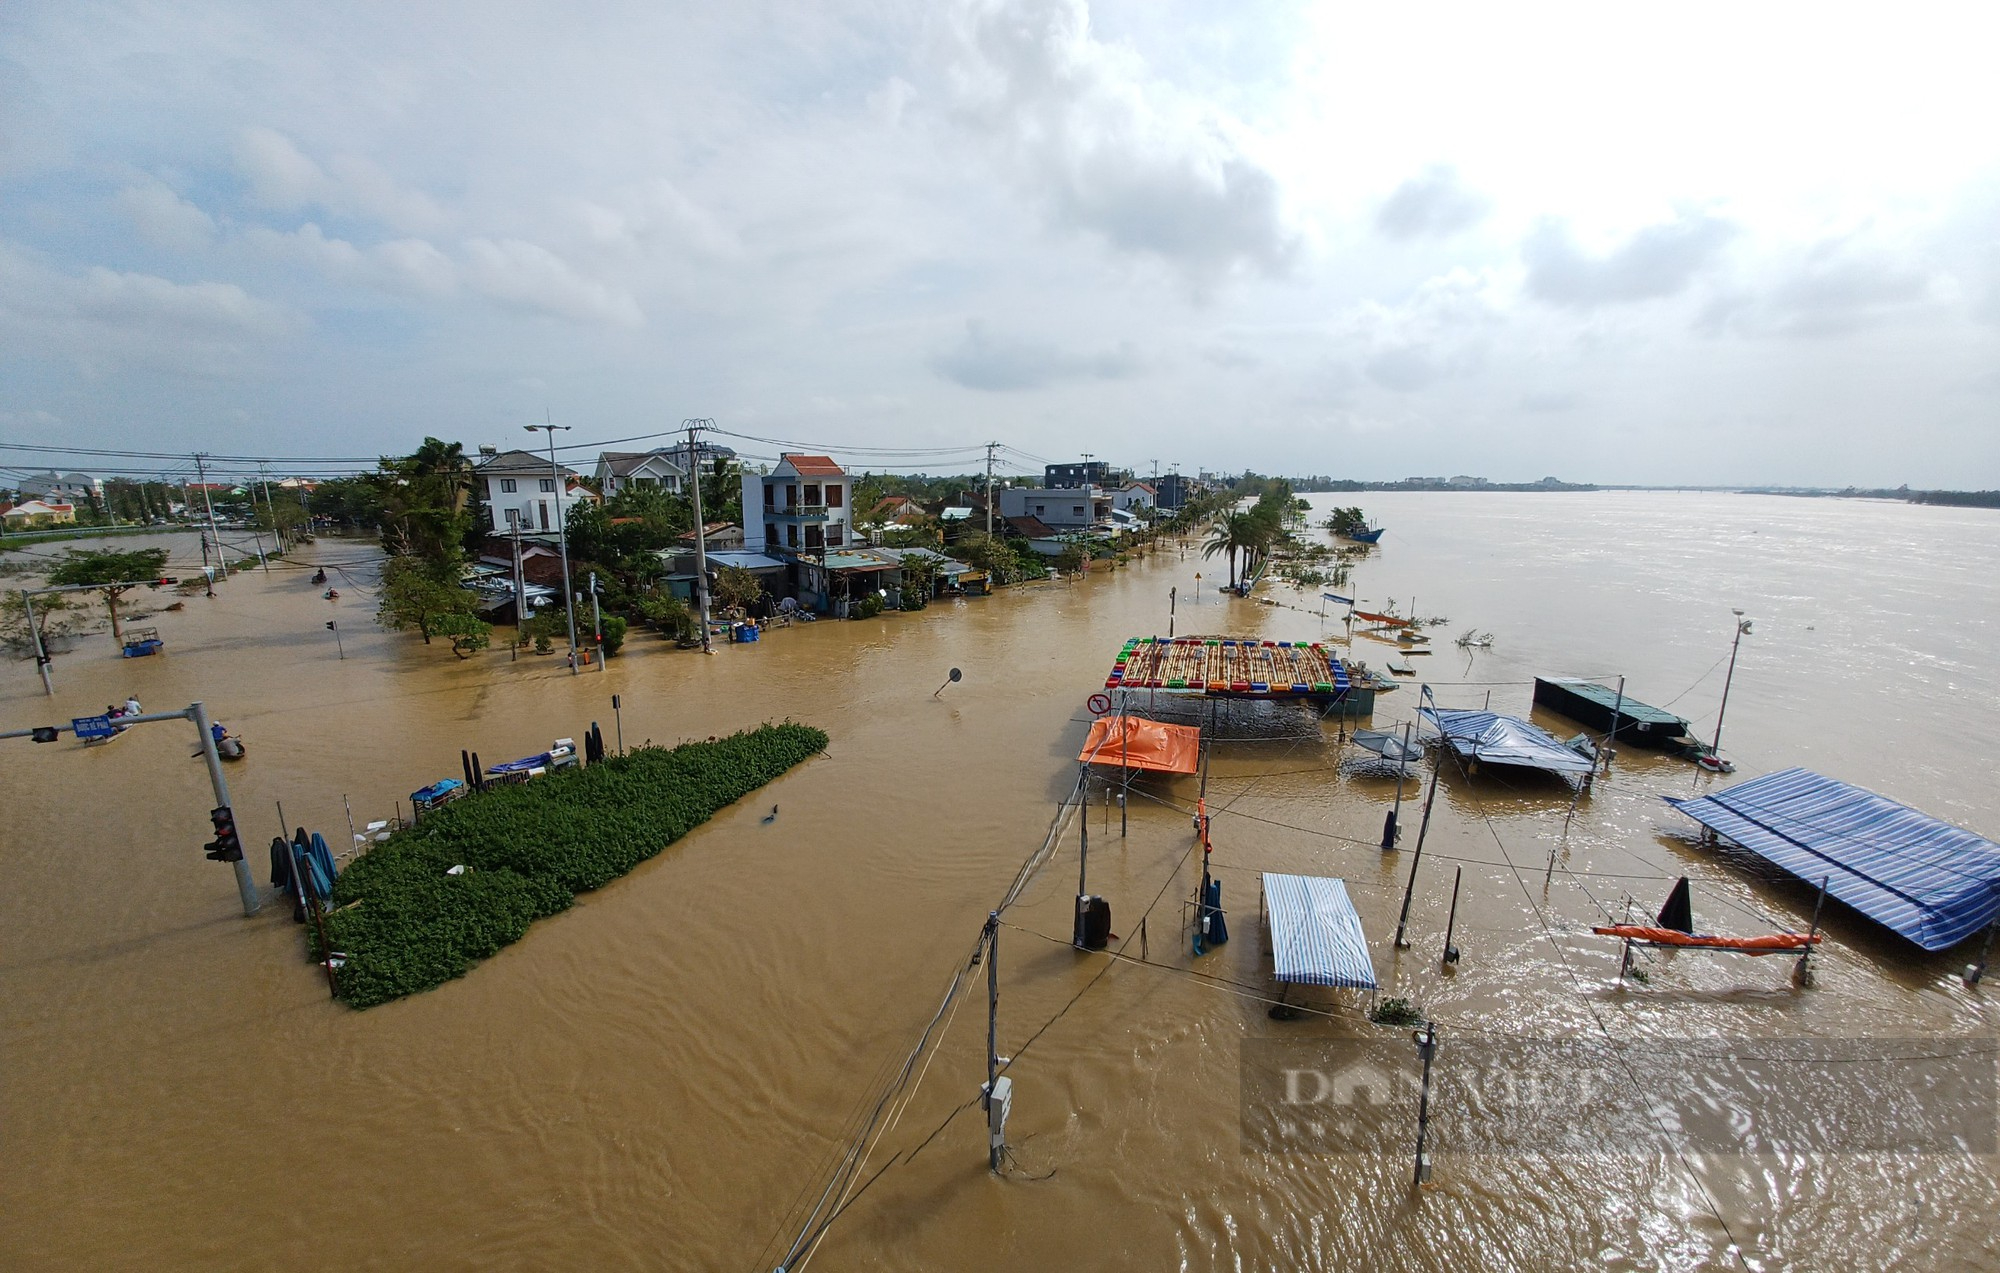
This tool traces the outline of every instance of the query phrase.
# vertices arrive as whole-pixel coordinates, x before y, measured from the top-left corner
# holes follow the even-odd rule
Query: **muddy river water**
[[[202,859],[210,795],[191,726],[149,725],[102,747],[11,741],[0,777],[1,1267],[16,1268],[773,1268],[855,1124],[930,1019],[993,906],[1074,788],[1089,698],[1125,637],[1165,631],[1170,587],[1178,629],[1296,640],[1339,634],[1310,591],[1264,590],[1280,606],[1218,598],[1224,563],[1170,547],[1124,570],[864,621],[799,625],[703,658],[638,633],[606,672],[491,651],[469,660],[374,627],[370,544],[324,538],[299,557],[332,565],[343,595],[329,603],[300,568],[244,573],[156,617],[165,656],[122,661],[100,635],[57,657],[52,701],[24,660],[0,670],[5,729],[70,719],[135,693],[151,711],[203,700],[251,749],[227,774],[247,842],[261,846],[288,819],[346,843],[348,819],[384,818],[473,747],[491,764],[601,723],[612,744],[704,737],[787,716],[828,729],[831,749],[444,988],[360,1014],[328,999],[285,904],[244,919],[228,869]],[[1008,1172],[991,1175],[976,1096],[985,1072],[984,969],[865,1168],[867,1186],[815,1250],[817,1268],[1993,1268],[1992,1094],[1942,1112],[1967,1140],[1921,1152],[1722,1153],[1604,1142],[1539,1154],[1473,1152],[1489,1099],[1460,1085],[1434,1102],[1431,1183],[1409,1190],[1415,1121],[1397,1118],[1355,1153],[1262,1152],[1244,1142],[1239,1067],[1246,1042],[1409,1040],[1363,1020],[1351,992],[1309,997],[1331,1014],[1279,1022],[1256,914],[1260,871],[1345,877],[1384,988],[1438,1020],[1440,1078],[1478,1041],[1899,1040],[1993,1057],[1995,984],[1968,990],[1956,974],[1977,950],[1930,956],[1835,905],[1811,990],[1792,986],[1788,959],[1652,958],[1647,982],[1618,985],[1618,946],[1587,931],[1630,897],[1650,914],[1675,876],[1692,876],[1696,920],[1721,932],[1807,926],[1813,893],[1705,850],[1661,799],[1724,781],[1629,747],[1570,813],[1568,787],[1448,773],[1440,783],[1410,918],[1411,950],[1391,946],[1421,785],[1405,786],[1405,853],[1376,847],[1396,779],[1360,764],[1340,725],[1291,709],[1224,717],[1208,780],[1215,855],[1236,939],[1196,961],[1182,929],[1200,858],[1190,854],[1195,778],[1135,783],[1124,829],[1100,786],[1008,915],[1001,937],[999,1051],[1016,1058]],[[1358,501],[1390,529],[1345,592],[1451,618],[1418,668],[1442,704],[1527,713],[1534,674],[1625,675],[1629,693],[1713,728],[1736,606],[1751,615],[1728,705],[1724,746],[1746,777],[1798,764],[1859,783],[1986,835],[1998,835],[2000,518],[1989,512],[1741,495],[1318,495],[1319,507]],[[1081,815],[1090,817],[1089,889],[1111,900],[1120,961],[1068,947]],[[1438,963],[1454,870],[1463,868],[1455,972]],[[1382,696],[1377,728],[1411,719],[1416,688]],[[1647,1096],[1612,1086],[1581,1097],[1614,1114]],[[1466,626],[1494,632],[1493,647],[1467,654],[1449,643]]]

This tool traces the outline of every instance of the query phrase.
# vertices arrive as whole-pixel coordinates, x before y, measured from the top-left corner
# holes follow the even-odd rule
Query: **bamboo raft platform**
[[[1260,641],[1255,639],[1209,636],[1186,636],[1169,639],[1143,637],[1130,639],[1124,644],[1105,683],[1107,689],[1152,689],[1197,694],[1260,698],[1331,697],[1347,694],[1351,681],[1342,663],[1322,643]]]

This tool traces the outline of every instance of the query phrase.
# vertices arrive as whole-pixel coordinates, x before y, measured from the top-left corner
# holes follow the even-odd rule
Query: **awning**
[[[2000,844],[1858,787],[1798,767],[1743,782],[1703,798],[1666,800],[1677,810],[1816,888],[1824,878],[1829,894],[1929,951],[1943,950],[1982,930],[2000,915]]]
[[[1372,990],[1378,988],[1365,935],[1342,880],[1337,878],[1265,873],[1263,877],[1264,896],[1272,940],[1275,979],[1281,982]]]
[[[1419,717],[1434,726],[1460,757],[1488,763],[1518,765],[1563,774],[1588,775],[1596,768],[1593,758],[1575,751],[1527,721],[1490,712],[1426,707],[1419,709]]]
[[[1134,716],[1122,715],[1101,718],[1093,723],[1079,759],[1084,762],[1156,772],[1192,774],[1197,772],[1200,747],[1200,730],[1196,727],[1176,726]]]

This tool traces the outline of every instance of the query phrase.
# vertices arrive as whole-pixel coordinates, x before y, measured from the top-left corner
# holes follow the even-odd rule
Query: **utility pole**
[[[1004,1149],[1004,1121],[1007,1094],[998,1090],[997,1015],[997,965],[998,911],[990,912],[986,927],[986,949],[989,1007],[987,1063],[988,1076],[983,1095],[989,1118],[989,1169],[996,1173],[1000,1171]],[[999,1118],[994,1117],[995,1096],[1000,1100]]]
[[[50,662],[33,609],[32,594],[29,590],[22,590],[26,621],[30,632],[34,655],[47,696],[53,696],[53,691]]]
[[[569,431],[570,426],[554,426],[551,421],[540,425],[523,426],[528,431],[547,431],[549,455],[555,486],[555,499],[568,634],[570,669],[573,675],[581,674],[577,662],[577,649],[573,595],[569,569],[563,501],[565,493],[561,471],[556,459],[553,435],[555,431]]]
[[[993,472],[996,450],[1001,444],[995,440],[985,444],[986,454],[985,515],[985,532],[990,540],[993,533]]]
[[[1423,809],[1419,833],[1401,906],[1398,925],[1393,944],[1396,949],[1407,949],[1409,944],[1405,938],[1405,930],[1416,876],[1427,831],[1444,757],[1444,750],[1451,744],[1440,730],[1430,784]]]
[[[516,605],[516,631],[512,645],[510,662],[518,661],[518,652],[521,642],[522,630],[528,617],[525,593],[525,584],[521,551],[519,524],[517,520],[512,529],[512,555],[513,577]]]
[[[1719,709],[1716,730],[1710,754],[1720,761],[1719,745],[1722,733],[1723,717],[1725,712],[1741,637],[1751,631],[1752,621],[1743,618],[1743,609],[1731,609],[1737,625],[1732,645],[1729,664],[1725,679],[1725,685]]]
[[[594,638],[600,672],[604,672],[605,656],[596,574],[592,571],[587,579],[592,601]]]
[[[217,563],[226,566],[226,562],[223,558],[219,532],[216,527],[211,499],[205,474],[206,453],[195,453],[194,457],[197,468],[198,482],[203,488],[205,513],[209,536],[214,537]],[[207,542],[204,540],[204,567],[209,565]],[[207,594],[213,597],[212,579]]]
[[[712,653],[709,625],[710,615],[708,582],[706,574],[705,528],[701,497],[701,486],[696,436],[698,431],[713,425],[712,418],[691,418],[683,421],[687,430],[688,468],[692,491],[697,567],[695,586],[701,630],[701,640],[704,653]]]

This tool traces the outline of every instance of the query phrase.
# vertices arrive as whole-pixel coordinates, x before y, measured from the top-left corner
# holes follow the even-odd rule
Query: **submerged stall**
[[[1282,698],[1330,698],[1347,694],[1351,682],[1341,662],[1319,643],[1262,641],[1257,639],[1210,636],[1187,636],[1172,638],[1140,637],[1125,642],[1105,683],[1107,689],[1152,689],[1200,694]]]
[[[1743,782],[1704,797],[1665,801],[1709,830],[1817,888],[1823,883],[1828,894],[1928,951],[1943,950],[1993,924],[2000,915],[2000,844],[1864,789],[1798,767]]]
[[[1509,765],[1539,769],[1559,774],[1589,777],[1595,770],[1594,757],[1574,750],[1527,721],[1486,711],[1426,707],[1419,708],[1419,719],[1433,727],[1460,758],[1472,762]]]
[[[1275,980],[1279,983],[1375,990],[1378,985],[1360,919],[1340,878],[1267,873],[1262,876],[1263,902],[1271,939]]]

